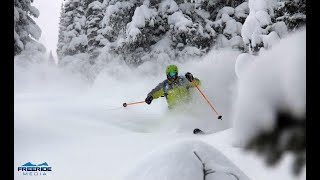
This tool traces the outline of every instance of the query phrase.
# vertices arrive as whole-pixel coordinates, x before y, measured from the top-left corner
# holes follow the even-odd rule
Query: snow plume
[[[236,60],[235,68],[235,72],[237,76],[237,78],[241,78],[242,74],[244,74],[244,73],[248,68],[254,60],[255,58],[256,57],[247,53],[243,53],[239,55]]]
[[[48,56],[46,54],[42,53],[35,54],[35,52],[23,51],[21,55],[16,56],[14,60],[15,61],[14,72],[14,87],[15,95],[22,96],[22,97],[30,95],[34,98],[40,97],[45,94],[49,98],[58,98],[54,95],[64,94],[66,95],[70,93],[79,91],[79,89],[83,89],[88,86],[84,80],[81,77],[80,73],[69,71],[65,69],[60,69],[50,64]]]
[[[151,105],[140,104],[123,108],[121,103],[128,102],[143,101],[148,93],[159,83],[166,79],[165,69],[168,64],[167,62],[147,62],[138,67],[133,69],[117,59],[110,60],[107,65],[99,64],[95,66],[90,66],[88,59],[85,55],[67,56],[64,61],[66,64],[57,69],[48,68],[48,73],[46,70],[46,64],[34,64],[24,68],[15,67],[15,89],[18,96],[30,92],[32,96],[38,96],[36,92],[44,92],[40,94],[50,97],[57,97],[57,101],[65,101],[59,98],[61,94],[65,91],[67,96],[72,99],[77,99],[80,110],[85,113],[76,118],[84,116],[91,116],[89,111],[96,107],[95,113],[98,121],[113,124],[118,127],[131,131],[146,132],[160,131],[171,132],[191,132],[195,126],[211,132],[225,129],[231,126],[230,117],[232,86],[236,77],[234,71],[235,58],[241,53],[234,50],[225,50],[223,51],[213,51],[198,61],[190,61],[183,63],[175,63],[179,68],[179,73],[182,77],[186,72],[190,72],[202,82],[200,88],[206,95],[218,112],[223,115],[224,121],[218,120],[216,115],[212,110],[204,99],[196,89],[193,90],[194,100],[191,104],[184,107],[192,109],[190,115],[186,110],[182,113],[169,113],[167,109],[167,104],[165,98],[160,98],[153,101]],[[67,102],[64,104],[71,108],[77,104]],[[92,73],[94,78],[89,81],[85,78],[92,78]],[[106,117],[109,121],[105,122]],[[73,92],[71,95],[67,92]]]
[[[305,103],[306,99],[306,32],[304,28],[297,33],[283,39],[271,49],[258,56],[243,74],[238,83],[238,87],[237,96],[234,103],[233,117],[232,117],[235,129],[235,136],[237,139],[237,144],[242,145],[246,144],[259,132],[272,129],[275,125],[275,116],[278,110],[287,110],[295,116],[298,117],[304,117],[306,105]]]
[[[193,90],[194,96],[194,100],[191,104],[184,107],[185,109],[192,108],[191,115],[185,110],[181,113],[168,113],[165,99],[161,98],[154,100],[150,106],[140,105],[129,107],[127,109],[137,110],[141,113],[147,115],[144,117],[151,117],[155,118],[153,122],[158,123],[160,118],[162,123],[159,124],[156,130],[163,131],[184,132],[192,130],[196,123],[198,127],[208,131],[218,131],[230,127],[231,123],[229,113],[230,113],[232,88],[235,78],[234,67],[235,59],[240,53],[239,51],[225,49],[227,50],[213,51],[206,56],[204,56],[201,60],[195,61],[190,60],[186,62],[175,63],[179,68],[179,75],[183,76],[187,72],[193,73],[195,77],[199,78],[202,82],[201,89],[217,110],[224,117],[224,121],[217,120],[215,113],[210,108],[207,103],[196,89]],[[148,61],[135,69],[131,69],[124,64],[115,61],[108,64],[106,68],[102,69],[94,82],[93,89],[98,90],[97,94],[104,93],[110,91],[110,86],[115,89],[116,94],[113,94],[113,100],[109,100],[110,106],[118,106],[123,102],[132,102],[146,99],[147,94],[157,85],[166,78],[165,69],[169,62],[165,61],[152,62]],[[129,123],[130,125],[140,129],[138,124],[134,125],[136,120],[131,120]],[[149,130],[145,129],[145,131],[156,131],[152,128]],[[120,119],[127,120],[121,117]],[[158,115],[151,115],[154,113]],[[135,82],[134,84],[129,82]],[[202,118],[198,118],[200,115]],[[151,123],[152,121],[147,122]]]
[[[26,44],[23,51],[18,55],[17,54],[14,58],[14,64],[20,66],[29,66],[30,64],[37,63],[43,63],[43,59],[44,61],[46,54],[45,56],[46,49],[43,45],[33,40],[32,40],[27,43]]]

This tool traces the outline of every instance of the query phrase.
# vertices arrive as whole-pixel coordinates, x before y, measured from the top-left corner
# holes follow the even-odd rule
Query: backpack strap
[[[168,92],[171,87],[170,86],[170,85],[166,79],[163,84],[164,95],[167,99]]]

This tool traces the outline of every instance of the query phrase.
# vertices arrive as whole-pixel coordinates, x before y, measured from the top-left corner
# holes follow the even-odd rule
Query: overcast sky
[[[63,2],[63,0],[34,0],[33,4],[32,5],[36,7],[40,12],[40,14],[38,18],[33,18],[40,27],[42,31],[42,33],[39,41],[46,46],[47,50],[47,53],[49,53],[51,49],[53,54],[56,60],[56,48],[58,40],[58,34],[59,20],[61,5]]]

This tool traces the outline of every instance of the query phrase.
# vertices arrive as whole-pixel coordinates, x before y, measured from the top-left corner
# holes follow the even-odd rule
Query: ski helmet
[[[178,75],[178,69],[176,65],[169,65],[168,67],[167,65],[166,71],[167,79],[170,81],[175,81],[177,79]]]
[[[178,69],[176,65],[168,65],[166,69],[166,74],[170,73],[168,72],[173,72],[178,73]]]

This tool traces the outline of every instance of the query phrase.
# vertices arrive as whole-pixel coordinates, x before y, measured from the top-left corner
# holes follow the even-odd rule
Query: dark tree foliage
[[[259,133],[256,137],[254,137],[246,147],[246,149],[255,151],[265,157],[265,160],[268,165],[274,165],[278,163],[281,159],[285,153],[291,153],[296,157],[292,166],[292,172],[297,176],[301,171],[306,162],[306,117],[298,118],[294,116],[286,111],[280,111],[277,113],[277,117],[275,126],[272,130]]]
[[[281,21],[285,22],[289,30],[294,30],[306,24],[306,0],[301,0],[297,1],[283,1],[277,9],[275,9],[275,20],[277,21]]]

